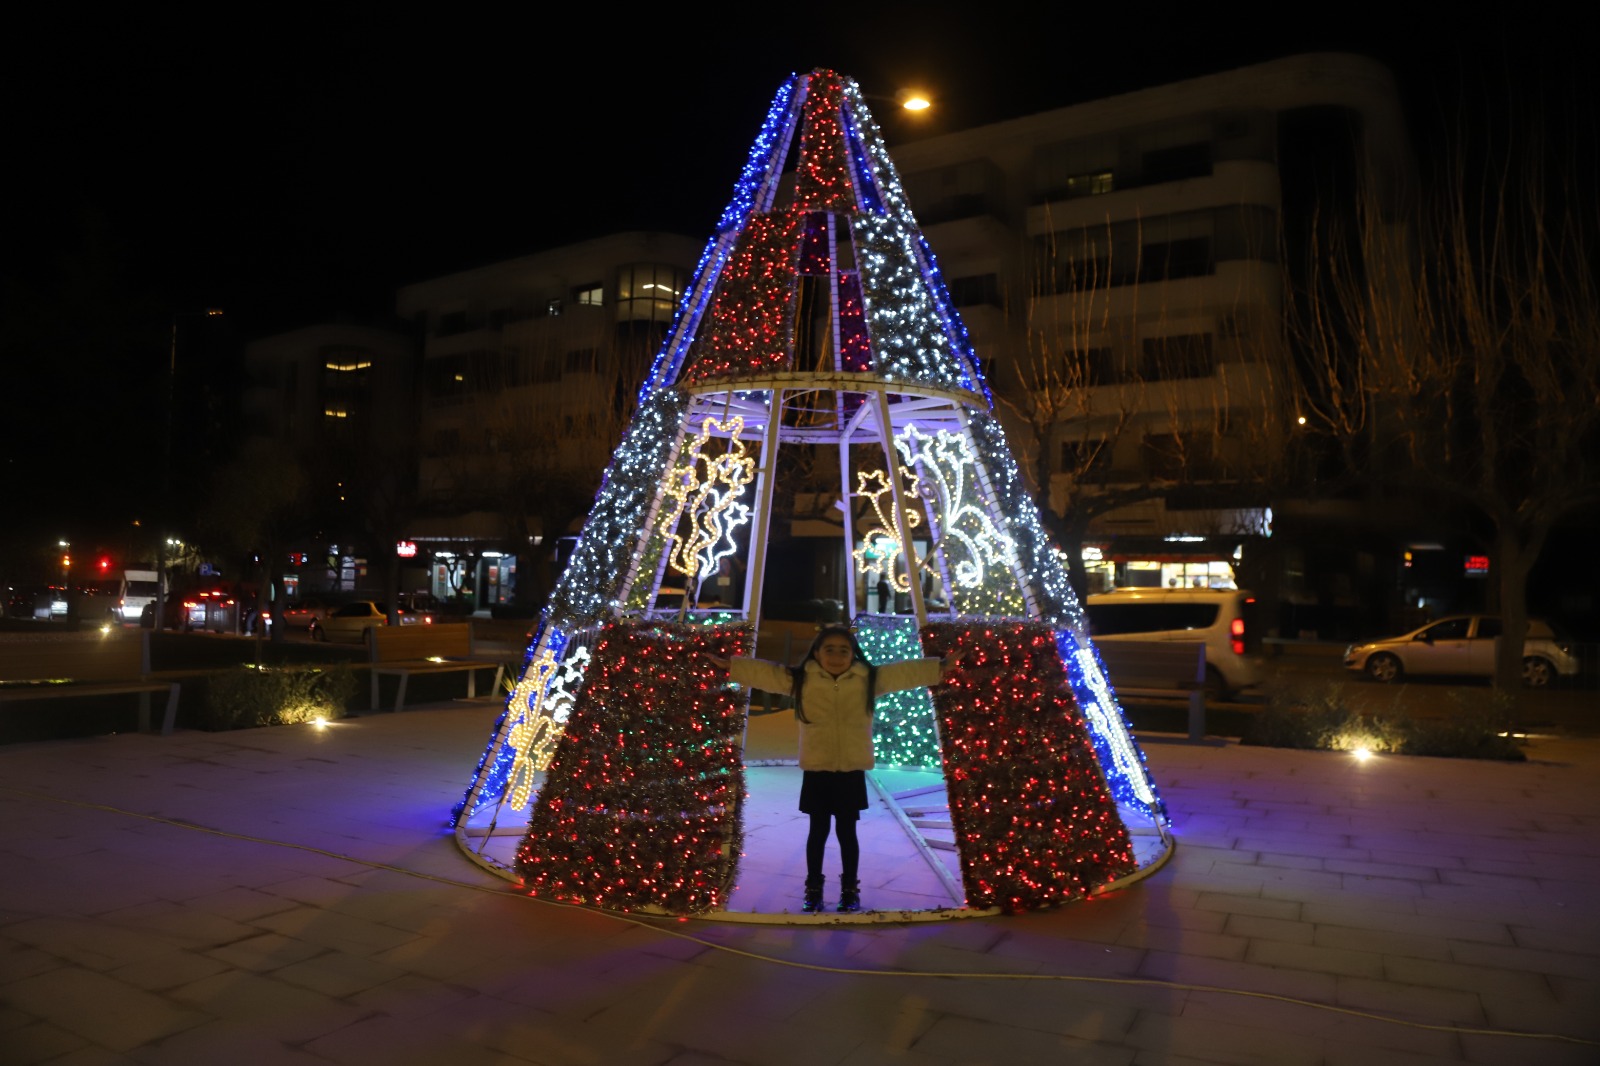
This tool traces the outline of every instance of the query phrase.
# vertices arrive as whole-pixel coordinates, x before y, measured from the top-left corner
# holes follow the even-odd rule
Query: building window
[[[585,348],[565,352],[565,373],[594,372],[597,368],[597,350],[593,348]]]
[[[1091,347],[1074,350],[1067,353],[1069,376],[1069,381],[1074,380],[1083,387],[1102,386],[1116,383],[1122,378],[1112,347]]]
[[[498,352],[480,350],[428,360],[423,370],[426,393],[435,404],[446,404],[460,401],[471,393],[497,390],[507,385],[505,361]]]
[[[617,321],[652,321],[670,323],[687,283],[687,274],[680,269],[664,264],[639,263],[625,266],[617,271]]]
[[[1114,192],[1115,185],[1114,174],[1109,170],[1073,175],[1066,178],[1060,192],[1067,198],[1080,198]]]
[[[1196,435],[1168,434],[1147,434],[1141,441],[1141,459],[1148,477],[1171,482],[1214,477],[1213,452],[1210,439]]]
[[[1198,142],[1153,150],[1144,153],[1141,170],[1141,183],[1146,185],[1176,181],[1211,175],[1213,171],[1212,148],[1210,142]]]
[[[1059,472],[1074,477],[1077,481],[1099,483],[1104,482],[1111,469],[1112,448],[1105,440],[1068,440],[1061,443]]]
[[[575,287],[572,295],[573,303],[577,306],[603,306],[604,287],[601,282],[593,282]]]
[[[1157,235],[1177,226],[1192,229],[1210,220],[1191,216],[1173,216],[1042,235],[1035,239],[1038,284],[1042,293],[1082,292],[1114,288],[1142,282],[1156,282],[1211,275],[1215,270],[1212,240],[1208,233],[1163,239]]]
[[[1151,338],[1143,340],[1141,372],[1145,380],[1172,380],[1208,377],[1214,372],[1214,348],[1212,335],[1208,332]]]
[[[1152,282],[1210,275],[1214,270],[1211,251],[1211,242],[1208,237],[1200,236],[1142,246],[1140,254],[1139,281]]]
[[[468,314],[464,311],[456,311],[440,315],[436,330],[436,336],[442,337],[455,335],[466,332],[470,329]]]
[[[550,317],[557,317],[561,315],[563,310],[563,301],[559,298],[555,298],[547,301],[545,308],[545,314]]]

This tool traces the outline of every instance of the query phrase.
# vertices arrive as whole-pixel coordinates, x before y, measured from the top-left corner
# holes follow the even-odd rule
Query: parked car
[[[318,600],[293,601],[286,605],[280,616],[281,623],[287,628],[308,629],[316,621],[325,617],[330,609]]]
[[[1172,641],[1199,642],[1205,645],[1208,697],[1223,698],[1260,684],[1263,670],[1251,644],[1258,639],[1254,616],[1255,597],[1247,591],[1234,589],[1164,588],[1129,588],[1087,596],[1085,603],[1092,638],[1097,644],[1106,641]]]
[[[388,611],[386,605],[371,600],[361,600],[346,604],[330,611],[323,617],[312,621],[309,628],[312,639],[323,641],[363,642],[369,629],[388,626]],[[400,625],[432,624],[434,620],[431,614],[401,609],[398,613]]]
[[[388,625],[387,610],[373,601],[362,600],[345,604],[329,611],[309,624],[309,632],[312,640],[323,641],[362,642],[366,640],[367,630]]]
[[[207,631],[219,633],[235,633],[239,627],[239,611],[237,599],[226,589],[213,588],[209,589],[196,589],[176,594],[166,599],[164,607],[164,630]],[[156,605],[153,599],[141,609],[139,621],[142,628],[154,628]]]
[[[1408,675],[1427,676],[1492,677],[1497,647],[1503,626],[1499,616],[1472,614],[1446,617],[1400,636],[1351,645],[1345,652],[1344,665],[1379,682],[1393,683]],[[1530,687],[1545,687],[1558,678],[1577,674],[1578,662],[1571,643],[1565,640],[1544,620],[1531,619],[1523,647],[1523,682]]]

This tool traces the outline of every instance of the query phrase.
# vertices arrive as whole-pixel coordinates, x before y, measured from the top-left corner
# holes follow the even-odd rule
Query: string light
[[[671,544],[669,564],[689,581],[713,572],[722,560],[738,549],[733,534],[749,521],[750,507],[738,501],[755,476],[755,464],[739,437],[745,423],[740,415],[723,422],[709,417],[703,420],[701,432],[690,444],[686,461],[671,471],[664,491],[677,504],[665,513],[657,528],[664,541]],[[712,457],[704,452],[714,430],[728,435],[726,450]],[[679,521],[687,515],[688,532],[678,533]],[[702,462],[706,465],[703,478],[699,467]]]
[[[923,627],[922,642],[928,654],[954,659],[953,674],[933,690],[952,822],[957,840],[967,903],[973,906],[996,906],[1011,911],[1052,906],[1087,895],[1094,887],[1135,868],[1130,841],[1117,812],[1083,718],[1075,712],[1052,629],[1041,622],[936,622]]]
[[[777,93],[641,391],[639,407],[611,461],[457,817],[497,802],[533,806],[515,864],[530,892],[568,900],[692,913],[724,902],[736,860],[743,781],[736,743],[745,704],[703,658],[740,654],[753,644],[753,629],[722,614],[679,624],[649,619],[665,568],[702,578],[735,551],[733,532],[751,513],[740,498],[754,476],[737,417],[685,427],[691,399],[727,388],[730,401],[743,402],[742,377],[797,371],[795,347],[802,278],[830,279],[834,368],[866,379],[837,404],[848,413],[869,393],[903,383],[946,390],[959,428],[906,426],[895,438],[913,499],[921,499],[956,619],[917,630],[908,616],[865,616],[857,634],[873,662],[956,653],[961,664],[950,684],[887,696],[875,705],[874,747],[885,764],[944,768],[969,902],[1021,910],[1074,898],[1131,867],[1132,858],[1116,805],[1166,812],[1091,642],[1086,621],[997,420],[977,357],[876,126],[854,82],[826,70],[791,78]],[[855,554],[859,566],[907,592],[918,575],[906,573],[887,472],[854,472],[875,517]],[[727,449],[713,458],[704,452],[713,431],[727,435]],[[920,509],[907,507],[906,529],[924,524]],[[793,185],[783,184],[794,146]]]
[[[646,908],[688,915],[724,905],[743,844],[738,810],[745,791],[740,745],[748,695],[735,693],[709,658],[746,654],[753,648],[753,630],[748,625],[716,626],[636,621],[605,624],[593,648],[588,674],[537,797],[514,862],[527,892],[538,896],[628,910]]]
[[[887,513],[884,497],[890,495],[887,509],[892,509],[892,489],[885,470],[857,471],[858,488],[852,495],[869,500],[878,524],[867,529],[863,535],[863,547],[852,550],[858,570],[864,573],[880,575],[899,591],[905,592],[910,590],[910,575],[897,573],[895,560],[904,554],[904,547],[899,538],[893,518]],[[922,523],[922,516],[913,508],[907,506],[905,516],[907,529],[914,529]],[[915,478],[912,477],[911,495],[916,493]]]
[[[895,439],[895,446],[905,460],[905,470],[921,469],[922,474],[912,482],[911,492],[920,492],[926,505],[934,509],[941,551],[950,559],[955,544],[963,549],[950,571],[956,589],[965,593],[963,614],[980,615],[1019,614],[1024,606],[1013,575],[1015,563],[1013,539],[1001,532],[972,494],[975,470],[975,459],[963,435],[942,429],[928,435],[912,422]],[[990,592],[989,601],[980,604],[974,592],[981,589]]]
[[[941,765],[932,699],[928,688],[914,688],[878,697],[875,702],[873,725],[874,758],[881,765],[936,769]],[[859,644],[870,662],[881,664],[922,657],[924,653],[914,617],[883,615],[862,615],[856,620],[855,633]]]

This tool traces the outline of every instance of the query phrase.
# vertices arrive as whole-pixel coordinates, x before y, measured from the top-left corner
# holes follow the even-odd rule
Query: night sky
[[[381,322],[398,285],[622,229],[652,227],[705,237],[727,198],[773,92],[791,72],[830,65],[878,94],[916,83],[939,101],[928,131],[952,130],[1311,50],[1349,50],[1376,56],[1394,68],[1421,138],[1464,99],[1479,111],[1493,84],[1529,98],[1570,96],[1546,75],[1574,67],[1533,43],[1571,39],[1558,25],[1509,29],[1474,19],[1393,24],[1385,7],[1340,5],[1336,24],[1287,6],[1261,26],[1231,13],[1179,18],[1177,5],[1126,4],[1082,17],[1066,7],[991,4],[894,6],[918,17],[842,21],[838,5],[746,5],[727,18],[674,23],[671,6],[630,17],[617,5],[529,6],[520,10],[410,14],[370,7],[363,18],[233,7],[181,23],[120,14],[114,23],[36,16],[12,26],[4,69],[10,190],[0,201],[0,355],[7,376],[0,495],[10,537],[101,520],[114,528],[137,510],[147,459],[136,445],[159,427],[160,385],[173,313],[221,306],[228,318],[193,343],[201,358],[224,359],[251,338],[335,317]],[[891,144],[922,134],[878,106]]]

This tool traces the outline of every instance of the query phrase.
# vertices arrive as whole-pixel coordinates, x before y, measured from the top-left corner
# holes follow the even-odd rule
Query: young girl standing
[[[868,806],[864,771],[873,768],[872,721],[876,696],[939,683],[950,670],[950,662],[929,657],[876,666],[868,662],[849,626],[831,625],[822,628],[804,659],[795,668],[752,658],[711,659],[718,666],[729,670],[731,681],[761,690],[793,695],[799,728],[800,765],[803,771],[799,809],[811,818],[806,847],[807,873],[802,909],[813,913],[821,908],[824,883],[822,860],[831,824],[839,843],[842,865],[838,912],[859,911],[859,844],[855,830],[860,811]]]

